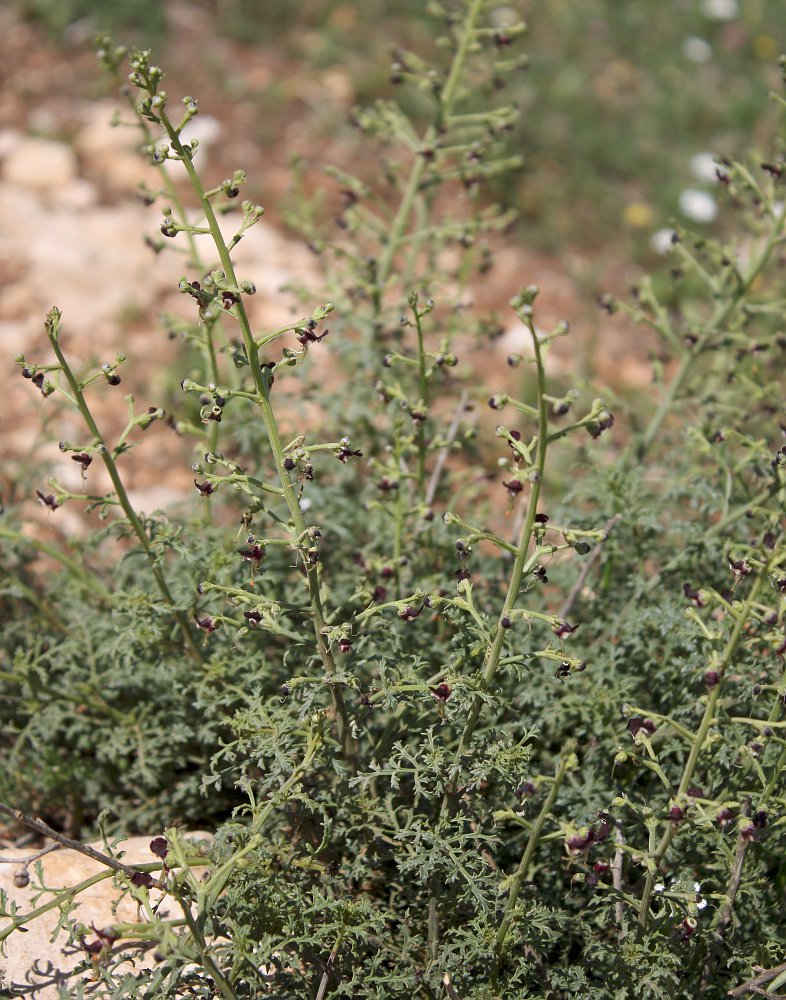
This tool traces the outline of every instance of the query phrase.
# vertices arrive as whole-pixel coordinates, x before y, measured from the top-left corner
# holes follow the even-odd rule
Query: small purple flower
[[[243,615],[247,622],[249,627],[255,628],[262,622],[262,616],[258,610],[244,612]]]
[[[53,494],[46,495],[39,490],[36,490],[36,495],[40,503],[52,511],[58,509],[61,505]]]
[[[627,723],[626,728],[634,737],[641,731],[645,732],[648,736],[655,732],[656,726],[654,722],[649,718],[633,717]]]
[[[194,615],[194,620],[199,628],[208,634],[212,633],[218,629],[219,625],[212,617],[206,615],[201,619]]]
[[[432,695],[438,702],[444,703],[449,699],[452,693],[452,690],[446,682],[442,682],[430,691]]]
[[[207,497],[216,492],[216,487],[208,481],[200,484],[194,479],[194,485],[202,497]]]
[[[683,583],[683,595],[687,598],[698,608],[702,608],[706,606],[706,602],[702,597],[700,591],[692,589],[689,583]]]
[[[566,620],[562,620],[554,624],[553,631],[557,637],[561,639],[574,633],[580,626],[579,625],[571,626]]]
[[[168,843],[165,837],[156,837],[150,843],[149,848],[152,853],[163,860],[166,858],[168,851]]]

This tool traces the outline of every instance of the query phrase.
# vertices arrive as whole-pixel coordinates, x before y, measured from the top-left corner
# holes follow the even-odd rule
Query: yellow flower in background
[[[625,224],[633,228],[640,229],[648,227],[652,223],[653,217],[653,212],[651,208],[648,204],[641,202],[633,202],[625,206],[623,216]]]
[[[778,55],[779,49],[777,42],[771,37],[767,35],[758,35],[753,40],[752,44],[755,55],[760,59],[766,61],[773,60]]]

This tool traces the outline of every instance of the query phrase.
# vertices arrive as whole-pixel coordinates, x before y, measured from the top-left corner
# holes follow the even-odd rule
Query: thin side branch
[[[766,984],[777,978],[782,973],[786,972],[786,962],[766,970],[759,967],[754,967],[759,969],[759,974],[737,987],[727,992],[730,997],[741,997],[748,993],[754,993],[760,996],[779,998],[779,994],[773,994],[762,988]]]
[[[13,819],[37,833],[56,841],[58,845],[69,848],[82,854],[103,865],[128,876],[133,879],[145,874],[140,870],[124,864],[112,857],[96,850],[89,846],[66,836],[51,828],[43,821],[37,818],[31,817],[0,802],[0,813]],[[150,875],[151,880],[150,885],[161,890],[165,889],[165,885]]]

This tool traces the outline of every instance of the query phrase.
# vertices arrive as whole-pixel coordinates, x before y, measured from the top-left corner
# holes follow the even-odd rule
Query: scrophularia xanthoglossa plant
[[[482,196],[484,182],[518,165],[507,144],[517,111],[504,103],[504,79],[524,70],[520,25],[497,29],[483,0],[442,6],[446,35],[431,57],[397,51],[392,80],[418,94],[416,120],[391,101],[357,113],[356,124],[383,165],[378,183],[333,171],[343,204],[338,230],[308,224],[311,246],[325,263],[324,288],[302,290],[306,315],[281,330],[258,330],[249,316],[255,277],[236,268],[232,252],[263,211],[243,196],[244,172],[217,183],[202,178],[183,129],[200,112],[196,98],[169,96],[150,54],[100,42],[101,63],[121,81],[147,157],[160,168],[160,241],[184,251],[180,288],[193,318],[165,320],[183,344],[182,383],[168,405],[139,409],[129,396],[126,428],[111,437],[96,416],[95,399],[118,391],[124,359],[82,370],[69,357],[68,319],[54,307],[45,320],[50,352],[17,362],[48,408],[61,400],[80,414],[82,435],[60,446],[81,468],[84,493],[30,471],[28,492],[54,520],[64,504],[88,505],[102,525],[78,552],[22,530],[24,510],[7,504],[0,526],[4,542],[0,676],[5,801],[77,828],[153,832],[150,862],[137,872],[106,870],[139,905],[140,922],[95,931],[80,924],[78,891],[41,886],[37,906],[23,913],[0,901],[0,941],[23,930],[43,908],[57,906],[94,978],[89,995],[112,997],[644,998],[776,995],[786,979],[785,932],[786,601],[783,256],[783,167],[776,151],[765,161],[718,163],[731,237],[726,243],[675,231],[669,276],[640,282],[629,303],[602,301],[651,329],[656,356],[653,390],[612,406],[583,385],[546,378],[546,354],[569,326],[538,327],[538,286],[528,283],[509,305],[529,335],[531,350],[504,361],[496,384],[475,385],[472,350],[486,350],[493,321],[460,308],[466,294],[493,263],[493,238],[511,219]],[[126,487],[129,448],[150,448],[169,422],[195,447],[192,502],[174,513],[141,514]],[[281,434],[281,394],[304,392],[330,360],[336,386],[293,438]],[[118,971],[118,942],[155,941],[155,960],[145,972]],[[215,843],[198,853],[177,832],[184,824],[214,825]],[[186,168],[191,194],[170,179],[172,161]],[[111,491],[91,493],[91,479],[103,465]],[[152,885],[164,886],[167,906],[150,905]],[[56,585],[37,566],[59,563]],[[479,410],[502,422],[487,433]]]

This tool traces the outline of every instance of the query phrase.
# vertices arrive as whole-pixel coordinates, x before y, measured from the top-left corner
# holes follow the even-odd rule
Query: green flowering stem
[[[775,250],[783,241],[783,230],[786,213],[786,206],[773,221],[773,226],[761,251],[752,263],[744,279],[731,297],[724,304],[719,304],[707,325],[705,335],[726,327],[733,312],[744,299],[751,287],[767,264]],[[673,407],[684,384],[692,372],[695,362],[700,355],[702,339],[684,354],[679,367],[670,384],[667,393],[647,427],[635,443],[635,455],[639,461],[647,454],[668,415]]]
[[[296,482],[292,480],[285,465],[286,455],[270,399],[269,379],[263,372],[247,312],[242,297],[238,297],[234,309],[239,325],[256,392],[256,402],[261,414],[293,528],[293,535],[303,537],[308,529],[299,504]],[[179,137],[179,132],[162,107],[160,117],[174,150],[181,159],[193,188],[200,202],[227,281],[234,287],[239,287],[229,249],[220,228],[213,208],[191,159],[190,150],[186,150]],[[334,660],[325,636],[326,624],[317,565],[313,565],[304,559],[305,568],[312,611],[312,621],[319,653],[326,675],[331,678],[336,672]],[[344,752],[345,759],[353,769],[354,752],[348,714],[341,690],[337,685],[331,684],[331,692],[338,731],[338,738]]]
[[[455,759],[456,766],[467,751],[482,709],[484,695],[490,688],[498,667],[507,631],[502,623],[511,617],[521,588],[523,577],[529,561],[528,555],[534,532],[535,520],[545,468],[548,442],[548,405],[545,396],[546,389],[545,370],[540,340],[535,330],[531,315],[522,309],[517,309],[519,316],[528,328],[532,337],[538,384],[538,425],[536,454],[534,466],[531,471],[529,500],[518,543],[505,600],[496,625],[492,642],[487,650],[478,692],[471,706],[460,740]]]
[[[60,346],[61,312],[54,306],[46,316],[45,327],[49,341],[73,395],[73,400],[96,444],[96,453],[100,455],[116,493],[118,501],[144,552],[159,590],[167,604],[171,606],[173,616],[192,655],[199,660],[203,660],[203,655],[182,612],[178,610],[166,580],[151,549],[145,529],[130,500],[117,468],[113,454],[106,445],[89,408],[81,388]]]
[[[556,773],[553,779],[549,793],[537,817],[531,827],[531,831],[523,854],[516,871],[507,881],[510,887],[504,913],[495,940],[495,966],[498,967],[504,955],[506,942],[515,914],[515,909],[520,890],[528,872],[545,824],[552,810],[562,783],[569,769],[576,766],[577,761],[573,744],[571,740],[563,747]]]
[[[464,20],[458,45],[452,60],[447,79],[440,95],[435,121],[427,130],[422,139],[421,148],[429,148],[437,138],[441,125],[451,117],[464,67],[476,29],[476,25],[486,0],[473,0]],[[413,209],[427,161],[423,155],[417,155],[395,216],[390,226],[384,251],[377,266],[373,294],[376,312],[380,310],[382,293],[391,273],[394,257],[402,242],[406,226]]]
[[[699,758],[711,729],[717,722],[716,713],[725,675],[736,651],[749,616],[767,577],[769,562],[760,572],[747,598],[737,613],[733,630],[717,663],[713,663],[713,669],[718,673],[718,679],[709,692],[703,715],[693,740],[674,799],[678,801],[684,800],[693,781]],[[644,888],[639,906],[638,925],[640,934],[646,930],[649,918],[649,907],[659,868],[676,834],[679,824],[669,819],[668,824],[650,857]]]

